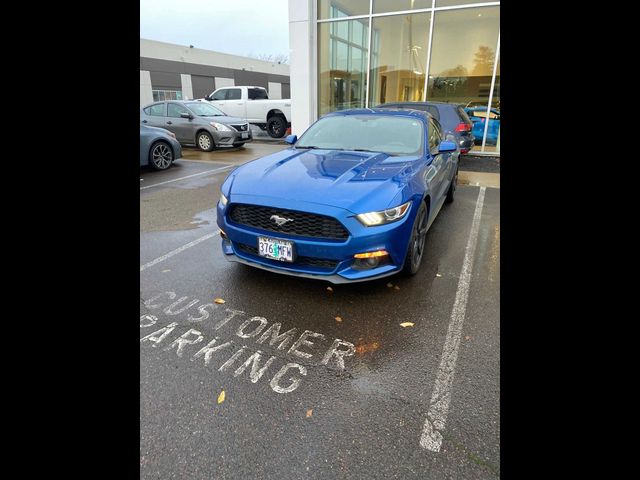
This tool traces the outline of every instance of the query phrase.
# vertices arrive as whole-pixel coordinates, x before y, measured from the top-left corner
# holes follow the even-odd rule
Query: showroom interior
[[[457,0],[313,0],[306,2],[290,0],[291,85],[299,77],[305,77],[310,101],[308,105],[296,105],[292,124],[309,123],[328,112],[350,108],[373,107],[383,103],[407,101],[438,101],[461,104],[481,125],[481,138],[477,140],[473,153],[500,154],[500,2],[484,2]],[[299,40],[306,32],[309,40],[305,46]]]

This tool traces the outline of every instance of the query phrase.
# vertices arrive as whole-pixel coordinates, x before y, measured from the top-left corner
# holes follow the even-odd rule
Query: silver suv
[[[174,133],[178,142],[183,145],[195,145],[204,151],[211,151],[217,146],[229,146],[240,147],[252,140],[252,133],[246,120],[240,118],[226,116],[224,112],[205,102],[176,100],[172,101],[157,102],[142,108],[140,112],[142,124],[150,126],[163,128]]]

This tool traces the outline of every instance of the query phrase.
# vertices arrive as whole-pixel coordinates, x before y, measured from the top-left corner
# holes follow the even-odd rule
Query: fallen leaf
[[[308,409],[306,413],[306,418],[308,418],[312,416],[312,409]]]
[[[213,301],[217,304],[224,304],[225,302],[226,301],[221,298],[217,298]]]
[[[436,275],[437,277],[441,277],[442,275],[438,273]]]
[[[402,328],[411,327],[415,325],[413,322],[403,322],[399,324]]]
[[[469,340],[471,338],[469,336],[465,336],[465,340]]]
[[[329,286],[328,288],[327,286],[327,291],[331,293],[333,293],[333,288]]]
[[[336,316],[335,319],[337,322],[342,322],[342,318],[340,316]]]
[[[400,290],[400,287],[396,285],[395,287],[394,285],[394,289],[396,290]]]
[[[220,404],[225,401],[225,392],[226,391],[222,390],[217,399],[217,403]]]
[[[391,283],[387,283],[387,285],[385,285],[389,288],[392,288],[393,286],[393,284]]]

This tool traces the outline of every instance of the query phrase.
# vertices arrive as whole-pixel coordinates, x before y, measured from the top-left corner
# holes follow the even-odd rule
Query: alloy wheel
[[[155,146],[152,151],[152,160],[154,165],[159,169],[165,169],[169,167],[172,161],[172,153],[170,149],[167,145],[161,143]]]

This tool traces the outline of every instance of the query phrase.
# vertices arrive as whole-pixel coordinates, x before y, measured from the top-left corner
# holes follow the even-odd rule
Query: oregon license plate
[[[293,262],[293,242],[265,237],[258,237],[258,245],[259,255],[268,258],[281,261]]]

